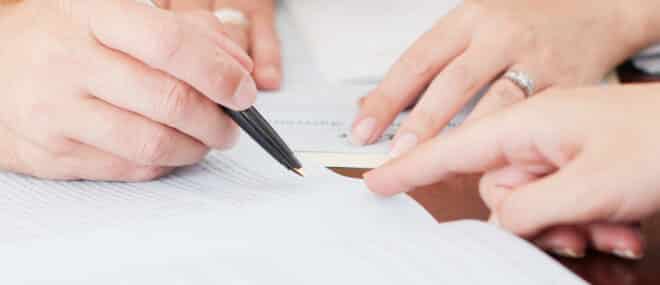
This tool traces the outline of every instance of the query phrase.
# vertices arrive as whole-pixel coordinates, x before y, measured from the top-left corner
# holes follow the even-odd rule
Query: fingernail
[[[552,249],[552,252],[557,255],[560,256],[570,258],[582,258],[584,257],[584,253],[583,252],[579,253],[573,249],[567,248],[555,248],[557,249]]]
[[[418,142],[418,136],[412,133],[405,133],[398,138],[395,142],[390,153],[390,158],[395,158],[409,151],[416,146]]]
[[[640,254],[633,251],[629,249],[614,249],[612,252],[612,254],[625,259],[638,260],[642,258],[643,256]]]
[[[269,80],[275,81],[279,81],[280,77],[280,73],[278,69],[274,66],[268,66],[264,68],[263,68],[261,72],[263,77],[264,77]]]
[[[235,92],[233,99],[235,106],[240,109],[246,109],[250,107],[254,102],[256,97],[257,91],[256,84],[252,78],[248,75],[243,78],[239,84]]]
[[[351,132],[350,140],[352,144],[360,146],[367,144],[372,136],[376,126],[376,120],[371,117],[367,118],[361,120]]]

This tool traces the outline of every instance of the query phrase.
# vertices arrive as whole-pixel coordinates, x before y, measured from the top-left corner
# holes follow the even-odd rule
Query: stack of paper
[[[303,161],[308,177],[300,178],[286,171],[250,140],[243,140],[235,150],[227,153],[213,153],[200,165],[183,169],[160,181],[137,184],[89,182],[58,182],[38,180],[13,174],[0,174],[0,263],[2,284],[350,284],[482,284],[500,281],[509,284],[584,284],[581,280],[531,245],[490,225],[469,221],[439,225],[409,197],[381,198],[367,191],[360,181],[340,177],[309,161]]]

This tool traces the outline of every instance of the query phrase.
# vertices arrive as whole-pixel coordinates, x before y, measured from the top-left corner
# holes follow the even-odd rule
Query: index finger
[[[204,31],[198,26],[171,12],[138,4],[131,0],[110,1],[102,1],[86,7],[90,14],[90,28],[99,41],[105,45],[123,52],[138,59],[151,67],[164,71],[189,84],[217,103],[236,109],[244,109],[253,104],[256,96],[256,85],[248,71],[219,44],[216,39],[209,36],[209,31]]]
[[[372,191],[385,195],[392,195],[413,190],[419,187],[429,185],[441,181],[454,174],[475,173],[497,168],[506,164],[506,157],[499,146],[498,137],[501,130],[507,123],[501,120],[490,120],[490,121],[464,127],[437,137],[421,145],[402,157],[392,160],[384,165],[365,174],[365,182]]]
[[[560,166],[575,155],[580,138],[573,129],[579,128],[568,113],[573,110],[565,107],[571,104],[553,105],[555,101],[544,100],[543,96],[538,96],[506,111],[483,118],[428,141],[408,154],[389,162],[383,166],[370,172],[365,175],[366,183],[372,191],[386,195],[390,195],[413,190],[418,187],[429,185],[438,182],[456,174],[479,173],[500,168],[507,165],[518,165],[533,173],[542,171],[550,166]]]
[[[413,102],[423,91],[430,82],[450,61],[461,53],[469,45],[470,25],[461,9],[458,9],[443,18],[434,27],[419,38],[392,66],[381,83],[366,98],[355,121],[354,136],[356,136],[355,143],[360,144],[369,144],[378,138],[382,132],[396,117],[399,113]],[[367,134],[361,134],[357,132],[359,123],[368,119],[373,119],[377,125]]]

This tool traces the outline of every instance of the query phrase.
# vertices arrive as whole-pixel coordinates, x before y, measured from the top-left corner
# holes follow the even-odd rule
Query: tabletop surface
[[[641,261],[629,261],[603,254],[592,252],[585,258],[579,260],[555,257],[561,263],[590,283],[598,285],[648,284],[660,284],[660,214],[643,221],[642,227],[647,243],[647,249],[646,256]],[[413,191],[410,195],[423,206],[440,222],[450,221],[460,219],[478,219],[485,220],[488,215],[488,211],[479,197],[477,188],[479,176],[468,176],[464,177],[458,177],[452,180]],[[644,75],[637,71],[629,64],[624,64],[618,71],[623,82],[645,82],[659,80],[660,78]],[[333,170],[343,175],[354,177],[361,177],[365,170],[357,169],[345,169],[339,168]]]

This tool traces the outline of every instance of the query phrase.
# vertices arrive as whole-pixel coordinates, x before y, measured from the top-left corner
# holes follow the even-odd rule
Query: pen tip
[[[303,177],[305,176],[303,171],[302,168],[296,168],[298,169],[296,169],[291,170],[300,176]]]

